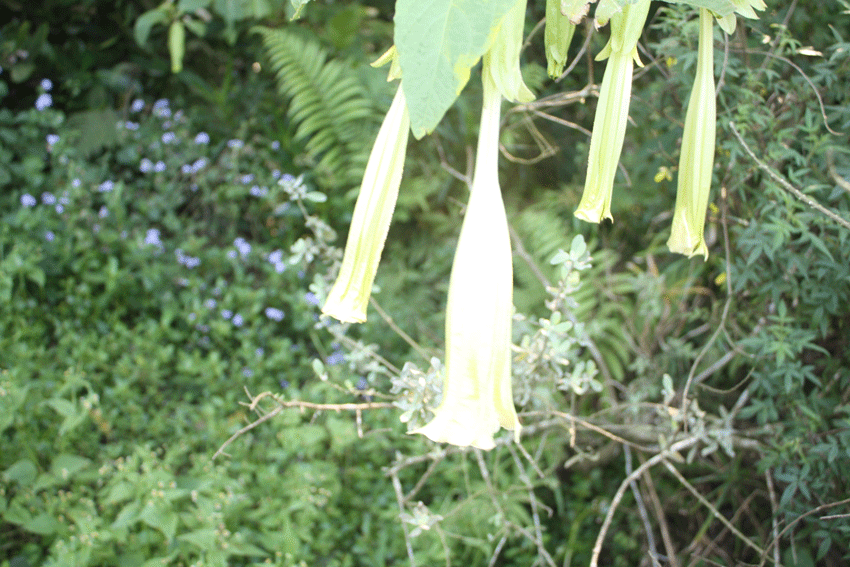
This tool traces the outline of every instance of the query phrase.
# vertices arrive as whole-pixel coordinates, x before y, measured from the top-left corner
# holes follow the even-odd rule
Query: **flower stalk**
[[[623,145],[628,116],[634,63],[642,66],[637,50],[637,43],[647,16],[650,0],[639,0],[634,4],[626,4],[620,12],[613,14],[610,19],[611,33],[608,43],[595,59],[600,60],[609,59],[605,69],[592,131],[588,162],[586,181],[581,201],[575,213],[576,217],[588,222],[599,223],[605,218],[613,220],[610,209],[614,181]]]
[[[690,257],[701,253],[707,259],[708,250],[704,240],[704,227],[714,161],[716,126],[716,110],[713,53],[713,17],[707,9],[700,8],[699,37],[696,75],[686,115],[679,163],[677,195],[670,237],[667,244],[671,252],[680,253]]]
[[[340,271],[321,312],[344,322],[365,322],[367,309],[371,291],[397,199],[405,159],[410,123],[405,97],[400,84],[391,106],[385,117],[374,144],[365,170],[360,192],[355,206]]]

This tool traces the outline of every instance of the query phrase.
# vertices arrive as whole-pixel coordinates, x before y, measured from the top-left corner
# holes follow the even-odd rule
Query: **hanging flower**
[[[365,322],[368,302],[395,205],[401,180],[410,125],[408,111],[403,91],[400,85],[380,129],[369,158],[356,204],[339,274],[321,311],[343,322]]]
[[[682,141],[679,165],[677,195],[670,238],[667,243],[670,251],[691,257],[700,253],[707,259],[708,250],[704,241],[704,225],[710,190],[715,147],[716,110],[713,59],[713,17],[708,10],[700,8],[698,56],[695,79],[687,110]]]
[[[624,4],[622,11],[610,16],[611,31],[610,40],[595,59],[599,60],[609,58],[604,74],[592,131],[585,185],[581,202],[575,212],[575,216],[588,222],[599,223],[605,218],[612,219],[610,207],[614,181],[622,149],[628,116],[634,62],[641,65],[636,46],[648,13],[650,0],[639,0],[634,4]]]
[[[525,0],[521,0],[503,21],[492,48],[484,57],[482,70],[483,104],[473,184],[455,255],[449,286],[446,320],[446,361],[441,402],[431,422],[412,432],[422,434],[434,441],[489,450],[495,447],[494,435],[502,427],[513,431],[518,442],[521,427],[513,403],[511,380],[511,340],[513,279],[511,246],[506,215],[498,179],[500,109],[502,94],[513,100],[528,100],[533,96],[523,82],[519,69],[519,47],[522,41],[521,25],[525,14]]]

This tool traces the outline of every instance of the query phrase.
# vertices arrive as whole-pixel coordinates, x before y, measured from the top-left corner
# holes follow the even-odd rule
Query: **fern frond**
[[[359,79],[355,70],[336,60],[328,61],[328,51],[316,40],[300,36],[292,31],[258,27],[253,30],[261,35],[271,67],[275,73],[279,92],[287,98],[289,103],[287,114],[295,129],[294,140],[303,144],[320,180],[327,186],[349,186],[359,184],[370,149],[369,144],[364,142],[377,127],[380,116],[366,89]]]

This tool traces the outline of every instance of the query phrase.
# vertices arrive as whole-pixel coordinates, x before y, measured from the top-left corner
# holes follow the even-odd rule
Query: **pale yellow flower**
[[[589,222],[598,223],[605,219],[613,219],[610,209],[614,181],[623,145],[628,116],[634,62],[641,65],[636,46],[648,13],[650,0],[639,0],[634,4],[626,4],[621,11],[612,15],[610,19],[611,33],[609,41],[596,60],[609,59],[604,74],[592,130],[586,180],[581,201],[574,216]]]
[[[713,58],[713,15],[703,7],[700,11],[698,55],[696,75],[687,110],[681,148],[678,176],[677,195],[670,238],[667,243],[670,250],[691,257],[700,253],[707,259],[708,250],[704,240],[704,225],[710,190],[715,148],[716,112]]]
[[[400,85],[379,131],[369,158],[354,211],[340,271],[323,308],[322,312],[344,322],[365,322],[369,298],[397,199],[403,169],[410,126],[408,111],[403,91]]]
[[[483,74],[484,97],[473,184],[455,255],[449,288],[446,321],[446,360],[442,400],[432,421],[413,432],[425,435],[434,441],[489,450],[495,446],[493,435],[502,427],[514,431],[518,440],[520,426],[513,404],[511,382],[512,254],[506,215],[498,180],[499,131],[501,96],[485,65]]]

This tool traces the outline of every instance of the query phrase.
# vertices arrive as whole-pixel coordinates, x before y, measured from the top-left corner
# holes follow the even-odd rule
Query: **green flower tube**
[[[410,122],[403,90],[400,85],[379,131],[369,158],[354,211],[340,271],[321,312],[344,322],[365,322],[367,309],[372,287],[396,203],[404,165]]]
[[[609,41],[596,60],[609,58],[603,78],[592,131],[585,186],[580,204],[574,214],[577,218],[597,224],[606,218],[613,220],[610,209],[614,181],[622,150],[627,123],[634,63],[641,65],[636,46],[648,13],[650,0],[640,0],[636,3],[624,5],[622,12],[611,15],[611,35]]]
[[[704,240],[704,225],[710,190],[715,148],[716,110],[713,55],[713,15],[703,7],[700,11],[698,52],[696,75],[687,110],[681,147],[678,176],[677,194],[670,238],[667,243],[670,251],[691,257],[700,253],[707,259],[708,250]]]
[[[518,441],[520,426],[513,403],[511,382],[512,254],[506,215],[498,179],[499,132],[501,96],[486,59],[482,73],[484,97],[473,184],[454,259],[448,294],[446,322],[446,362],[442,400],[431,422],[412,432],[425,435],[431,440],[459,446],[471,446],[486,450],[495,447],[493,435],[502,427],[514,431]]]

